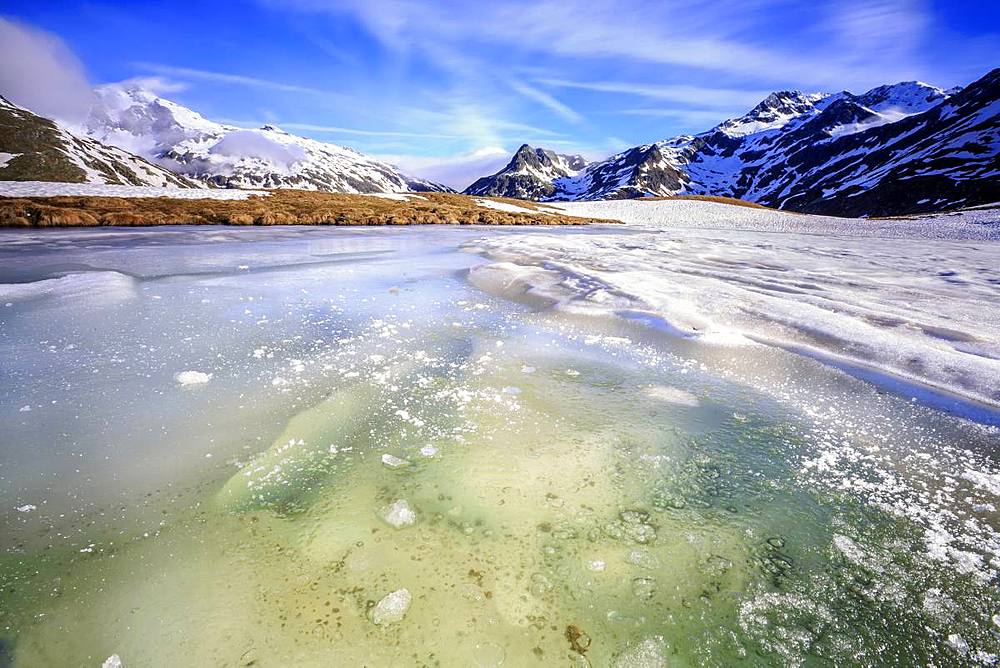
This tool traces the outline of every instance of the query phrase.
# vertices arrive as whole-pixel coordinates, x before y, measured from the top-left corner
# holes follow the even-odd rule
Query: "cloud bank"
[[[92,91],[82,64],[60,38],[54,35],[12,20],[0,17],[0,93],[11,101],[43,116],[77,124],[85,118],[92,99]]]

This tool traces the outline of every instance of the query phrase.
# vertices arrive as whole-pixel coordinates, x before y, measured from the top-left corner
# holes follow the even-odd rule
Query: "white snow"
[[[584,202],[558,205],[570,214],[623,219],[631,226],[579,234],[540,233],[496,236],[470,244],[495,262],[472,270],[470,279],[482,288],[522,300],[530,295],[566,311],[647,319],[671,334],[709,344],[757,343],[777,346],[837,366],[848,364],[990,404],[1000,404],[1000,309],[988,306],[997,303],[999,226],[965,221],[961,215],[912,220],[872,221],[803,216],[707,202],[679,201]]]
[[[17,157],[23,154],[19,153],[12,153],[4,152],[0,151],[0,168],[6,167],[9,162],[16,157]]]
[[[423,196],[410,193],[361,193],[366,196],[397,201],[408,201],[412,199],[427,200],[427,198]]]
[[[809,215],[708,201],[685,199],[659,200],[630,199],[620,200],[549,203],[545,205],[567,215],[624,222],[631,225],[651,228],[702,229],[800,233],[804,234],[911,239],[1000,239],[1000,209],[977,209],[957,213],[907,218],[872,220]]]
[[[160,197],[186,199],[241,200],[254,196],[268,196],[268,191],[229,189],[213,189],[112,185],[97,183],[73,183],[26,181],[0,181],[0,196],[7,197],[91,196],[100,197],[133,197],[137,198]]]
[[[536,215],[546,214],[547,212],[528,208],[504,202],[486,199],[477,198],[475,201],[477,205],[490,209],[513,213],[524,213]]]

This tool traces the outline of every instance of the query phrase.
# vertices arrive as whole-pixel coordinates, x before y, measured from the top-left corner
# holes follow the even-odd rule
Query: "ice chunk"
[[[420,449],[420,454],[425,457],[434,457],[438,452],[438,448],[432,444],[427,444]]]
[[[177,373],[174,378],[176,382],[183,386],[205,384],[211,379],[212,374],[194,370],[188,370]]]
[[[122,660],[119,655],[113,654],[104,661],[101,668],[123,668],[124,664]]]
[[[397,501],[383,508],[379,511],[379,517],[388,524],[398,529],[415,524],[417,517],[416,513],[405,499],[398,499]]]
[[[409,465],[409,461],[387,453],[382,455],[381,460],[383,465],[392,469],[397,469],[405,467]]]
[[[37,509],[37,506],[30,504],[26,504],[15,508],[18,512],[25,513],[33,511]]]
[[[372,610],[371,615],[371,621],[377,625],[386,625],[396,623],[402,621],[411,603],[412,599],[411,593],[407,589],[403,588],[389,594],[379,601]]]

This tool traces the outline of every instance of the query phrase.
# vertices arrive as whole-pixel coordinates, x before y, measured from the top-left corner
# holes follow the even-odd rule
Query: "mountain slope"
[[[915,81],[875,88],[863,94],[807,94],[791,91],[774,92],[744,116],[726,121],[707,132],[636,147],[589,166],[573,176],[555,176],[535,186],[535,199],[582,200],[685,194],[728,196],[792,210],[841,215],[886,215],[923,212],[1000,201],[1000,70],[995,70],[966,88],[947,92]]]
[[[86,122],[87,133],[101,141],[133,151],[175,172],[219,186],[246,188],[289,188],[350,193],[425,191],[449,191],[446,187],[411,177],[388,165],[351,149],[290,134],[270,125],[255,129],[245,129],[213,122],[191,110],[132,84],[111,84],[95,89],[97,100]]]
[[[576,176],[588,165],[587,161],[579,155],[564,155],[543,149],[537,149],[525,144],[517,150],[509,163],[501,170],[493,175],[479,179],[465,190],[465,194],[485,196],[511,197],[525,199],[540,199],[552,196],[557,192],[556,180]]]
[[[55,123],[14,104],[0,96],[0,181],[57,181],[61,182],[151,186],[198,187],[195,183],[119,148],[105,145],[92,139],[78,136]]]

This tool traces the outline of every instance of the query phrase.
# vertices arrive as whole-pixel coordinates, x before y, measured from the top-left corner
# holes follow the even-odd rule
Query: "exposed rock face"
[[[465,192],[547,200],[589,200],[689,194],[733,197],[785,209],[833,215],[892,215],[928,212],[1000,201],[1000,72],[998,68],[965,88],[946,91],[916,81],[882,86],[864,93],[808,94],[791,91],[774,92],[743,116],[726,121],[706,132],[632,148],[569,174],[534,167],[528,154],[549,155],[546,151],[524,146],[504,170],[479,180]]]
[[[523,199],[543,199],[556,194],[557,188],[554,182],[559,179],[577,175],[588,165],[587,161],[579,155],[564,155],[543,149],[537,149],[525,144],[520,147],[506,167],[494,175],[481,178],[466,189],[465,194],[488,196],[513,197]]]

